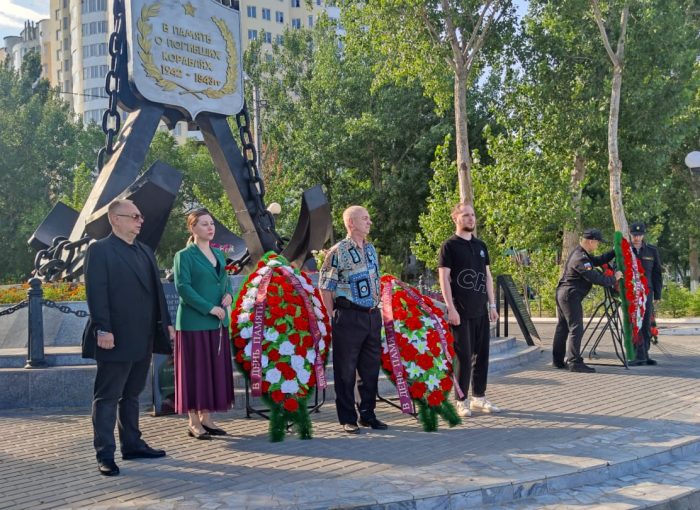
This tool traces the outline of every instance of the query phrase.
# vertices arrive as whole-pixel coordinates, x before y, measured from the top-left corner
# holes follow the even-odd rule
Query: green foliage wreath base
[[[302,440],[312,439],[312,425],[307,404],[307,399],[297,398],[299,404],[299,408],[293,412],[286,410],[281,403],[276,403],[267,395],[263,395],[262,400],[270,407],[269,426],[268,432],[271,442],[280,442],[284,440],[289,425],[292,425]]]
[[[438,428],[438,416],[442,416],[451,428],[462,423],[454,408],[451,403],[445,400],[438,406],[430,406],[422,399],[419,400],[413,400],[417,403],[418,409],[418,418],[425,432],[435,432]]]

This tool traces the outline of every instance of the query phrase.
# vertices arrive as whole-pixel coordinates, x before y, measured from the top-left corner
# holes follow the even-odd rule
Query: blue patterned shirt
[[[319,277],[319,289],[334,292],[334,298],[343,297],[360,306],[371,308],[379,305],[380,299],[380,276],[377,252],[371,243],[365,241],[363,250],[348,236],[332,247],[326,255]]]

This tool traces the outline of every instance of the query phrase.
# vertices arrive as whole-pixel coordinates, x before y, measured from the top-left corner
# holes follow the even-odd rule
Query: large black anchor
[[[46,281],[81,279],[84,255],[90,241],[105,237],[111,231],[107,219],[107,206],[114,199],[127,198],[133,201],[148,220],[138,238],[155,250],[159,243],[182,181],[181,172],[158,160],[147,171],[139,175],[158,124],[162,119],[171,129],[178,122],[184,120],[199,127],[239,224],[241,233],[240,237],[218,223],[215,243],[232,247],[231,258],[237,268],[244,271],[247,264],[254,263],[267,251],[280,252],[298,267],[313,264],[312,250],[320,249],[330,236],[331,224],[330,207],[319,185],[303,193],[299,220],[291,239],[287,243],[276,233],[274,217],[264,205],[264,184],[257,171],[255,147],[252,142],[248,112],[245,104],[236,116],[243,153],[238,148],[227,119],[227,115],[202,111],[192,118],[187,109],[170,106],[146,99],[134,86],[127,69],[129,50],[127,38],[127,7],[131,17],[139,16],[139,33],[131,39],[141,53],[151,43],[143,37],[145,24],[165,3],[183,7],[188,14],[195,12],[197,0],[192,0],[183,5],[173,0],[155,0],[148,4],[141,0],[114,0],[113,9],[115,23],[109,44],[111,66],[106,78],[105,89],[109,97],[109,107],[102,118],[107,141],[98,158],[99,175],[81,212],[59,202],[36,230],[28,243],[38,251],[35,261],[35,273]],[[218,18],[212,17],[227,41],[232,44],[231,32]],[[130,113],[122,129],[118,107]],[[229,62],[226,77],[235,64]],[[238,50],[238,66],[243,64]],[[220,8],[236,10],[223,4]],[[161,83],[168,81],[160,74]]]

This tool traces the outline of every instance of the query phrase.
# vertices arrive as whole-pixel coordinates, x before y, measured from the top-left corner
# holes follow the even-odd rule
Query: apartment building
[[[13,66],[18,70],[25,53],[34,49],[41,51],[43,75],[53,86],[57,86],[75,113],[82,116],[85,123],[100,123],[108,102],[104,87],[110,61],[108,43],[112,29],[111,0],[49,0],[50,17],[37,23],[28,22],[20,35],[5,37],[5,47],[1,51],[12,56]],[[325,11],[332,17],[338,18],[338,8],[325,7],[325,0],[312,0],[310,7],[305,0],[239,0],[238,4],[240,11],[242,44],[244,52],[252,40],[263,38],[263,51],[272,49],[272,44],[282,42],[286,29],[312,28],[321,13]],[[187,125],[181,122],[172,132],[180,142],[187,137]]]

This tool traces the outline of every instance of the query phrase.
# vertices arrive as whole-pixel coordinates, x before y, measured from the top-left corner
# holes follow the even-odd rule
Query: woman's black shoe
[[[210,440],[211,436],[209,432],[207,430],[203,433],[199,433],[193,428],[189,426],[188,427],[188,434],[189,436],[199,440]]]
[[[228,434],[225,430],[215,427],[209,427],[205,425],[202,425],[205,430],[211,435],[216,436],[224,436]]]

